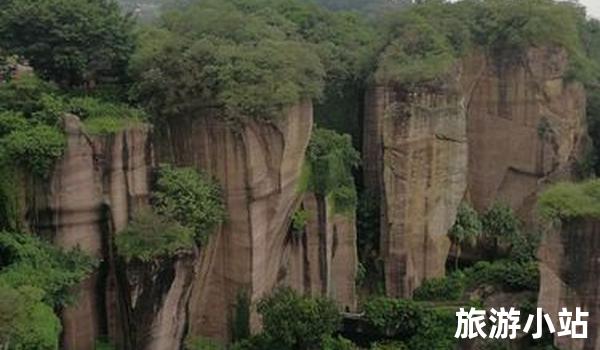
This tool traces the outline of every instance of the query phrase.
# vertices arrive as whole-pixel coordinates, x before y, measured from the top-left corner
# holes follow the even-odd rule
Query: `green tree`
[[[176,222],[189,229],[193,232],[197,241],[201,242],[205,241],[215,228],[225,219],[226,213],[220,188],[216,182],[207,175],[199,172],[192,168],[175,168],[169,165],[162,165],[158,170],[158,178],[155,189],[152,193],[152,205],[156,213]]]
[[[320,349],[322,342],[336,331],[341,319],[336,307],[332,301],[326,299],[301,296],[291,289],[283,288],[274,291],[271,295],[260,301],[258,305],[258,311],[262,317],[265,336],[276,344],[278,349],[296,349],[303,350]]]
[[[498,251],[499,243],[512,243],[515,237],[521,234],[520,229],[520,222],[511,208],[507,205],[496,201],[487,212],[481,217],[482,226],[484,235],[492,240],[494,244],[494,250],[497,255]]]
[[[85,83],[91,84],[108,78],[123,77],[129,57],[134,48],[133,23],[131,19],[122,15],[117,4],[112,0],[5,0],[0,3],[0,41],[7,52],[23,56],[42,76],[67,86],[78,86]]]
[[[482,229],[482,224],[477,213],[471,206],[466,203],[462,203],[459,207],[455,223],[451,228],[448,233],[449,238],[456,249],[455,264],[455,269],[458,269],[458,263],[460,258],[462,245],[467,244],[472,246],[477,242],[477,238],[481,235]]]

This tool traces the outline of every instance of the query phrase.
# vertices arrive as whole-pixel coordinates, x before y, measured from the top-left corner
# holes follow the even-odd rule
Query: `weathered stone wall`
[[[591,350],[600,349],[600,278],[600,220],[579,220],[566,224],[552,232],[546,234],[539,252],[541,280],[541,286],[538,298],[538,306],[551,315],[555,326],[560,330],[560,324],[557,316],[562,307],[574,313],[576,307],[581,307],[583,311],[589,312],[589,317],[585,318],[588,323],[588,339],[573,339],[569,337],[555,337],[555,344],[559,349],[580,350]]]
[[[342,214],[332,213],[326,199],[318,199],[311,193],[307,193],[304,198],[300,207],[309,214],[306,226],[301,232],[290,232],[288,241],[285,265],[285,284],[307,295],[320,296],[325,296],[335,300],[341,310],[355,311],[357,303],[356,288],[355,284],[358,265],[358,260],[356,244],[356,228],[354,214]],[[325,212],[318,209],[321,205]],[[319,204],[320,200],[324,202]]]

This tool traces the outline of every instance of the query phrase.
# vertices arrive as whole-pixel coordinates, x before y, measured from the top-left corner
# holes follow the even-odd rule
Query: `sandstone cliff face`
[[[355,311],[357,304],[356,288],[355,284],[358,262],[356,243],[356,228],[354,216],[349,214],[345,215],[332,213],[327,202],[319,204],[315,195],[310,193],[305,195],[301,206],[309,215],[306,226],[302,232],[290,232],[288,241],[285,268],[285,284],[307,295],[328,297],[334,300],[342,310]],[[318,210],[318,206],[323,206],[325,212]],[[324,225],[324,229],[319,227]]]
[[[229,216],[226,222],[203,248],[196,262],[196,274],[193,282],[188,310],[189,334],[194,337],[199,335],[228,341],[232,318],[232,311],[239,293],[245,292],[253,303],[272,290],[283,278],[282,264],[288,229],[292,215],[301,199],[296,187],[312,127],[312,106],[309,101],[296,106],[289,111],[287,117],[272,123],[266,123],[249,121],[243,126],[235,128],[221,121],[214,111],[206,111],[200,115],[173,120],[161,131],[156,144],[159,161],[172,163],[179,166],[192,166],[212,174],[222,186]],[[253,329],[260,327],[257,316],[254,312],[251,321]]]
[[[384,260],[387,293],[393,296],[409,296],[423,279],[443,275],[448,246],[445,234],[453,223],[457,206],[465,194],[477,210],[483,211],[496,201],[506,202],[528,222],[532,220],[537,195],[545,182],[568,176],[585,140],[585,93],[580,83],[570,83],[565,80],[569,66],[568,57],[564,50],[549,48],[532,48],[522,55],[474,55],[463,60],[461,70],[455,73],[454,82],[428,89],[379,86],[371,88],[366,97],[366,113],[364,131],[363,158],[366,188],[381,194],[382,202],[381,254]]]
[[[94,349],[97,338],[109,334],[114,338],[126,341],[124,318],[127,313],[127,307],[124,303],[126,291],[121,288],[112,245],[112,235],[125,227],[132,212],[141,204],[146,202],[148,195],[149,171],[152,165],[151,147],[148,142],[149,128],[142,126],[126,130],[110,136],[89,136],[83,132],[82,125],[75,116],[67,116],[63,124],[68,138],[68,144],[63,158],[57,165],[49,184],[39,191],[32,203],[31,211],[35,213],[37,230],[52,238],[56,245],[63,247],[77,247],[102,261],[100,269],[79,286],[76,303],[64,310],[62,316],[64,330],[63,337],[63,348],[81,350]]]
[[[469,158],[468,189],[471,201],[477,210],[485,210],[495,201],[502,201],[510,205],[526,221],[530,221],[537,195],[545,181],[567,176],[585,140],[585,93],[581,84],[565,81],[569,66],[568,55],[563,49],[533,48],[523,55],[498,55],[493,57],[473,56],[465,62],[465,90],[467,98]]]
[[[426,278],[442,276],[445,271],[445,262],[450,244],[446,234],[452,224],[466,188],[467,161],[466,115],[462,97],[455,82],[438,90],[424,89],[406,90],[400,87],[377,87],[372,89],[367,97],[364,160],[368,190],[376,191],[380,189],[382,201],[381,254],[384,260],[386,289],[388,296],[409,297],[414,289]]]
[[[578,220],[580,221],[564,224],[554,232],[547,233],[539,252],[541,280],[541,286],[538,298],[538,306],[551,315],[555,326],[560,329],[560,325],[557,315],[563,307],[574,313],[576,307],[581,307],[583,311],[589,312],[589,317],[583,319],[588,322],[588,339],[573,339],[569,337],[555,337],[555,345],[561,349],[580,350],[587,350],[600,349],[600,282],[598,278],[600,271],[600,222],[596,220]]]

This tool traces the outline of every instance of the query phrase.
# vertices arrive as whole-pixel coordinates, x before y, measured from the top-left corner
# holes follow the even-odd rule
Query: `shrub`
[[[306,350],[319,347],[325,339],[336,331],[341,319],[336,307],[332,301],[326,299],[301,296],[291,289],[283,288],[275,291],[269,296],[260,301],[258,305],[258,312],[262,315],[264,333],[267,338],[278,344],[276,348],[295,349],[301,349]]]
[[[11,111],[6,111],[4,112],[0,112],[0,138],[5,136],[9,134],[14,131],[23,131],[29,127],[29,123],[24,117],[22,113],[15,112]]]
[[[458,268],[458,261],[460,257],[462,244],[465,243],[472,246],[476,243],[477,239],[481,234],[482,228],[482,224],[476,211],[472,207],[465,203],[461,203],[458,209],[456,221],[449,231],[448,236],[456,247],[455,268]]]
[[[424,310],[418,303],[408,300],[394,299],[382,297],[377,297],[366,302],[363,308],[366,321],[379,336],[383,338],[407,338],[413,335],[417,332],[418,328],[422,326]]]
[[[196,240],[201,241],[206,240],[208,236],[225,218],[225,209],[221,195],[221,191],[218,185],[206,175],[191,168],[174,168],[168,165],[162,165],[158,171],[158,178],[155,189],[152,194],[153,207],[158,214],[175,221],[194,232]]]
[[[123,256],[128,260],[137,259],[143,262],[148,262],[158,258],[173,256],[179,252],[191,249],[194,245],[194,233],[191,229],[184,227],[178,223],[155,214],[149,209],[137,212],[125,230],[116,235],[115,243],[119,254]]]
[[[116,2],[112,1],[64,0],[4,0],[0,6],[0,40],[7,51],[26,58],[36,71],[40,72],[44,77],[69,86],[78,86],[84,83],[105,78],[122,77],[133,48],[134,38],[132,34],[133,24],[130,17],[123,16]]]
[[[357,167],[360,159],[359,153],[353,148],[350,136],[339,134],[330,130],[316,128],[313,132],[307,151],[306,159],[310,172],[308,183],[308,189],[312,191],[318,196],[329,196],[333,204],[333,211],[339,213],[354,213],[356,207],[357,197],[352,170]]]
[[[510,291],[527,291],[525,290],[536,291],[539,289],[539,270],[536,262],[520,263],[509,261],[498,261],[493,263],[487,262],[479,262],[464,272],[467,276],[467,282],[470,287],[476,286],[489,285]]]
[[[600,218],[600,180],[590,180],[580,183],[561,182],[551,186],[541,194],[538,200],[538,208],[541,215],[548,220],[569,220],[586,217],[595,218]]]
[[[185,344],[185,350],[224,350],[225,347],[218,343],[210,339],[199,337],[195,337],[193,338],[188,338]]]
[[[502,241],[510,243],[514,237],[520,234],[520,223],[511,208],[507,205],[497,202],[492,205],[492,206],[482,217],[481,219],[483,231],[485,235],[495,240],[497,243]]]
[[[52,307],[41,301],[44,294],[41,290],[26,286],[15,288],[0,283],[0,345],[9,349],[23,349],[58,350],[59,338],[61,331],[61,324],[59,319],[54,313]]]
[[[6,111],[10,110],[22,113],[27,116],[31,116],[33,113],[42,109],[40,102],[43,95],[53,94],[57,92],[57,88],[51,84],[40,79],[33,73],[22,74],[18,79],[13,79],[8,82],[0,83],[0,110]]]
[[[0,254],[2,266],[0,273],[0,283],[14,288],[29,287],[34,287],[44,292],[43,300],[53,306],[65,305],[70,299],[70,288],[85,278],[95,268],[95,262],[78,250],[64,251],[31,235],[8,232],[0,232]]]
[[[465,292],[466,282],[463,274],[453,274],[449,276],[440,278],[435,278],[424,281],[422,285],[414,291],[413,296],[415,300],[424,301],[447,301],[460,300]]]
[[[346,339],[340,336],[334,337],[328,336],[330,337],[325,337],[321,344],[320,349],[325,350],[358,350],[359,348],[349,340]]]
[[[308,221],[309,215],[309,214],[306,210],[302,209],[297,209],[294,213],[292,217],[292,230],[295,232],[303,232],[305,229]]]
[[[23,130],[16,130],[0,140],[1,149],[5,158],[23,167],[35,175],[42,177],[46,177],[49,173],[55,161],[62,156],[66,143],[65,137],[58,129],[43,125],[39,125]]]

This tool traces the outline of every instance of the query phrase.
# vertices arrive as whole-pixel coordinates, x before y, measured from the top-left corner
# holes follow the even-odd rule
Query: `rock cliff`
[[[291,216],[301,200],[301,195],[297,190],[297,181],[300,175],[305,152],[312,129],[312,106],[309,101],[291,108],[286,118],[270,123],[249,121],[240,127],[232,127],[216,115],[217,111],[207,111],[197,116],[182,117],[169,122],[157,137],[156,147],[159,161],[172,163],[179,166],[192,166],[207,172],[216,178],[223,188],[225,201],[229,215],[226,222],[203,248],[196,265],[196,275],[194,279],[188,308],[189,334],[193,336],[202,336],[225,340],[229,339],[233,308],[240,292],[245,292],[253,303],[274,288],[283,277],[282,263]],[[251,323],[253,329],[260,327],[257,317],[254,312]]]
[[[585,94],[582,84],[566,80],[570,65],[566,51],[562,49],[548,48],[533,48],[520,56],[508,53],[491,56],[475,55],[466,60],[464,81],[467,100],[469,160],[468,179],[469,198],[476,209],[485,210],[495,201],[502,201],[508,204],[526,221],[532,220],[533,206],[543,183],[561,177],[568,177],[586,139],[585,118]]]
[[[538,306],[551,315],[555,326],[560,330],[560,325],[557,315],[562,308],[567,308],[568,311],[574,312],[576,307],[581,307],[583,311],[589,312],[589,317],[583,319],[588,322],[588,339],[573,339],[569,336],[565,337],[555,337],[555,345],[562,349],[578,350],[600,349],[600,299],[599,295],[600,283],[598,279],[600,272],[600,222],[596,220],[588,220],[582,219],[574,222],[564,224],[556,230],[547,234],[539,251],[541,280],[541,286],[538,299]]]
[[[453,222],[466,188],[467,162],[466,118],[464,102],[455,78],[448,86],[437,88],[422,88],[410,89],[381,86],[373,88],[367,96],[367,112],[365,124],[365,138],[364,161],[368,190],[380,192],[382,200],[381,254],[384,260],[386,291],[389,296],[409,297],[424,279],[442,276],[445,271],[445,262],[450,244],[446,234]]]
[[[393,296],[409,296],[423,279],[442,275],[448,251],[447,231],[453,223],[458,205],[465,195],[479,211],[484,211],[495,201],[507,202],[526,221],[531,220],[537,195],[545,182],[569,176],[585,141],[585,93],[581,84],[566,80],[569,67],[568,55],[563,49],[533,48],[522,54],[475,54],[463,59],[462,68],[455,71],[448,80],[419,87],[387,86],[374,86],[367,92],[364,130],[363,157],[364,175],[366,188],[382,196],[381,252],[385,267],[386,291]]]
[[[356,289],[356,277],[358,262],[356,243],[356,228],[354,215],[332,213],[328,203],[324,203],[325,213],[318,211],[318,201],[314,194],[309,193],[305,195],[301,206],[309,215],[304,229],[300,232],[291,232],[287,247],[285,284],[297,290],[309,295],[329,297],[337,302],[342,310],[355,311],[357,302]],[[324,230],[320,229],[320,224],[324,226]]]

